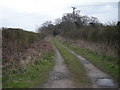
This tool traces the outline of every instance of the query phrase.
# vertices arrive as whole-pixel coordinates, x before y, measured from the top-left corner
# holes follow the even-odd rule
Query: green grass
[[[2,87],[2,75],[0,75],[0,90]]]
[[[22,73],[21,72],[14,75],[10,75],[10,77],[8,74],[8,77],[4,77],[3,75],[3,88],[23,88],[34,87],[39,86],[47,80],[49,73],[49,71],[53,68],[54,64],[54,57],[53,53],[49,52],[48,52],[42,57],[43,58],[39,60],[34,64],[36,65],[34,65],[30,63],[27,67],[26,65],[25,71],[26,72]]]
[[[75,82],[78,87],[89,87],[89,83],[88,85],[89,82],[86,77],[85,69],[83,65],[82,65],[77,57],[71,53],[66,49],[65,49],[61,43],[56,39],[53,39],[53,42],[56,47],[57,48],[64,59],[65,62],[68,68],[71,73],[71,76],[73,77],[71,77],[74,82]]]
[[[64,42],[63,44],[72,50],[76,53],[82,56],[90,61],[97,67],[111,75],[114,79],[118,80],[118,69],[119,71],[118,67],[119,69],[118,64],[118,58],[115,58],[108,56],[101,55],[94,52],[89,49],[84,48],[80,48],[72,45],[68,43],[66,43]]]

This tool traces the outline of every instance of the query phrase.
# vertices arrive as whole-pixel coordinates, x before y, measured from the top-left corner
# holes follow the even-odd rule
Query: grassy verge
[[[89,83],[87,79],[86,78],[85,70],[84,67],[80,62],[78,58],[63,47],[62,43],[60,43],[57,39],[53,39],[53,42],[56,47],[59,51],[62,56],[63,57],[68,68],[71,73],[72,79],[76,84],[78,87],[89,87],[89,84],[87,83]]]
[[[108,56],[101,55],[94,52],[89,49],[84,48],[80,48],[72,45],[68,43],[66,43],[64,42],[63,44],[78,54],[91,61],[95,66],[108,73],[115,79],[118,80],[118,69],[119,71],[118,67],[119,69],[118,64],[118,58],[115,58]]]
[[[23,72],[20,72],[11,76],[5,77],[3,75],[3,88],[22,88],[35,87],[39,85],[39,86],[47,80],[49,74],[48,74],[50,70],[51,70],[54,65],[54,57],[53,53],[49,52],[45,53],[43,57],[41,57],[43,58],[39,60],[33,65],[34,64],[29,64],[27,67],[26,65],[25,72],[21,73]]]

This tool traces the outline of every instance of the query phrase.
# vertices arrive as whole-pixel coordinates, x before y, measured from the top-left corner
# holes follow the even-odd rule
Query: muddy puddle
[[[114,87],[114,84],[112,80],[110,79],[102,78],[104,79],[98,79],[96,82],[96,83],[98,86],[109,87]]]

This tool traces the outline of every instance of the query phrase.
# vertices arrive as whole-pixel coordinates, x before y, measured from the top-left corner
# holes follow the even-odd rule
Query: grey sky
[[[120,22],[120,2],[119,0],[118,7],[118,19]]]
[[[71,6],[74,6],[78,8],[76,9],[81,11],[80,13],[81,15],[94,16],[98,18],[102,23],[106,23],[114,21],[118,21],[118,2],[119,0],[83,0],[0,0],[0,27],[11,27],[22,28],[26,30],[35,31],[36,28],[46,21],[48,21],[50,20],[54,22],[54,21],[56,18],[60,18],[62,17],[64,13],[68,13],[72,12],[72,10]]]

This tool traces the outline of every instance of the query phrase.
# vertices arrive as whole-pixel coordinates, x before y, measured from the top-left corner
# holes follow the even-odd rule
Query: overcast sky
[[[0,0],[0,28],[3,27],[9,27],[22,28],[26,30],[33,31],[35,31],[36,28],[46,21],[50,21],[49,20],[53,22],[56,18],[60,18],[62,17],[64,13],[68,13],[72,12],[72,10],[71,6],[75,6],[77,9],[75,10],[79,10],[81,11],[80,13],[81,15],[94,16],[98,18],[102,23],[106,23],[114,21],[118,21],[118,1],[120,0]]]

